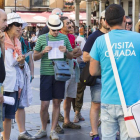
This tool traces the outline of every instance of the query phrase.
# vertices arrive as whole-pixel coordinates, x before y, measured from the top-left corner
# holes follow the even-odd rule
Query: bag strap
[[[46,40],[48,46],[49,37],[47,32],[46,34]]]
[[[124,114],[124,116],[129,116],[127,115],[128,113],[127,108],[124,96],[123,91],[121,84],[120,78],[119,75],[116,64],[113,53],[110,40],[109,35],[108,33],[106,34],[105,35],[106,44],[108,49],[109,54],[112,67],[116,83],[118,91],[122,106]]]

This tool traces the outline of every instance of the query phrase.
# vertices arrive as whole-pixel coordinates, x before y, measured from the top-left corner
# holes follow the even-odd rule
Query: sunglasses
[[[128,25],[132,25],[132,22],[126,22],[126,26],[128,23]]]
[[[57,30],[52,30],[53,32],[57,32],[55,31],[59,32],[61,29]]]
[[[13,25],[17,27],[21,27],[20,26],[22,27],[22,24],[17,22],[14,22]]]
[[[62,16],[63,15],[62,11],[61,13],[57,12],[56,15],[61,15]]]

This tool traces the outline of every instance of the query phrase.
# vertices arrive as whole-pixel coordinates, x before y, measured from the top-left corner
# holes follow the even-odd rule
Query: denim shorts
[[[101,79],[96,79],[96,84],[94,86],[90,86],[91,94],[91,102],[98,103],[102,102],[101,101]]]
[[[15,104],[13,105],[9,105],[4,103],[3,106],[3,121],[4,119],[4,118],[11,119],[15,119],[15,114],[18,108],[19,103],[18,98],[18,92],[16,91],[14,92],[4,92],[4,96],[13,97],[15,100]]]
[[[133,138],[131,138],[129,137],[127,131],[125,124],[124,118],[124,114],[122,108],[122,106],[120,105],[115,105],[105,104],[101,104],[101,126],[102,140],[116,140],[116,135],[119,130],[120,134],[120,140],[137,140]]]
[[[55,99],[64,99],[65,86],[65,82],[63,81],[56,81],[54,75],[41,75],[40,80],[41,81],[40,84],[40,100],[43,101],[49,101]]]

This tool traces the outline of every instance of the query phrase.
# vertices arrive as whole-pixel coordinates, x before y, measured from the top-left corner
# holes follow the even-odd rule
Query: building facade
[[[4,5],[5,0],[0,0],[0,8],[3,9],[4,9],[4,7],[5,3]]]
[[[101,11],[105,10],[106,7],[110,4],[114,3],[118,4],[122,3],[121,4],[125,11],[125,15],[132,17],[134,22],[133,24],[134,24],[138,21],[139,17],[140,1],[140,0],[5,0],[5,10],[8,13],[15,11],[15,10],[18,11],[22,12],[26,11],[33,12],[31,11],[38,12],[44,11],[49,12],[51,12],[53,8],[58,8],[62,9],[63,12],[70,12],[75,11],[74,16],[75,22],[78,27],[79,24],[80,14],[78,13],[83,12],[87,13],[86,14],[86,19],[87,25],[91,25],[91,21],[92,19],[94,20],[99,19]],[[0,0],[0,1],[4,1],[4,0]]]
[[[16,5],[16,10],[19,11],[50,11],[55,8],[57,7],[58,8],[62,9],[64,11],[73,11],[75,6],[74,6],[75,1],[73,0],[5,0],[5,10],[7,13],[15,11],[15,7]],[[81,1],[80,5],[80,9],[81,11],[85,11],[86,7],[86,1]],[[92,3],[93,5],[93,2]]]

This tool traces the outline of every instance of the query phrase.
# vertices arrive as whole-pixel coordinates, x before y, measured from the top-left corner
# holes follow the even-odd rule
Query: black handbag
[[[87,62],[87,63],[83,69],[82,73],[81,71],[80,79],[81,83],[82,83],[87,86],[94,86],[96,83],[96,78],[98,77],[94,76],[91,76],[89,70],[89,68],[90,62]]]

